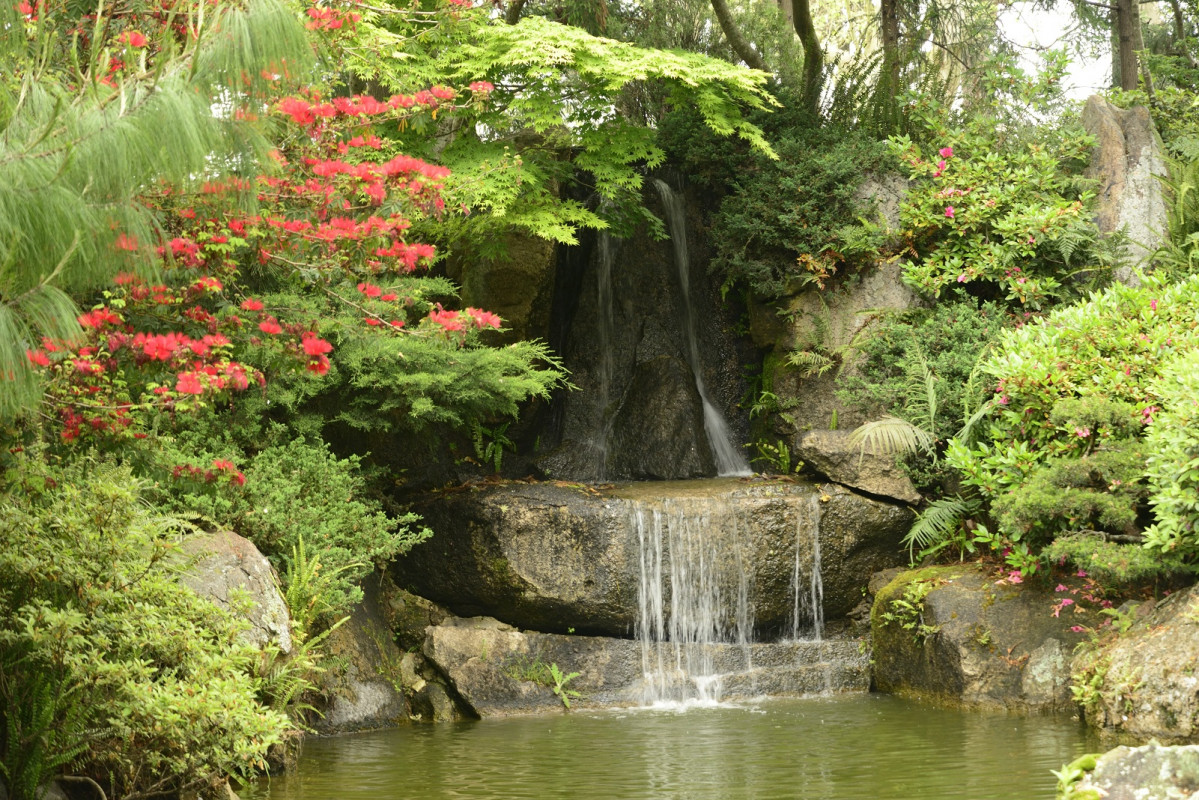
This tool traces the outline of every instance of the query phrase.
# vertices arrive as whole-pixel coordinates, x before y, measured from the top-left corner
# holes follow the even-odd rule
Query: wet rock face
[[[715,474],[716,469],[704,429],[701,399],[690,367],[679,358],[660,356],[637,366],[616,415],[611,434],[607,474],[643,479],[699,478]]]
[[[655,241],[642,229],[626,240],[599,238],[582,271],[576,306],[561,344],[564,362],[577,389],[558,397],[559,429],[545,433],[542,444],[554,444],[537,463],[548,477],[572,480],[682,479],[716,475],[703,427],[703,412],[688,354],[688,315],[672,240]],[[688,285],[702,377],[709,398],[731,424],[738,444],[744,441],[747,423],[737,406],[745,391],[741,365],[756,357],[728,331],[737,323],[737,312],[721,302],[718,281],[707,273],[709,251],[700,233],[703,224],[694,202],[687,210]],[[646,186],[645,202],[657,214],[664,217],[661,200],[653,186]]]
[[[1142,747],[1119,747],[1099,757],[1093,771],[1076,784],[1076,796],[1087,796],[1085,792],[1090,791],[1107,800],[1177,800],[1181,798],[1193,798],[1199,795],[1199,746],[1165,747],[1152,743]]]
[[[1142,740],[1153,738],[1163,741],[1192,741],[1199,736],[1199,622],[1199,585],[1168,596],[1155,605],[1151,600],[1129,612],[1137,619],[1128,630],[1099,652],[1079,654],[1073,663],[1076,672],[1102,676],[1094,701],[1085,707],[1085,716],[1089,724],[1113,733]]]
[[[670,548],[697,547],[701,534],[725,607],[734,607],[742,589],[759,638],[790,634],[795,596],[793,585],[798,549],[803,594],[809,594],[814,532],[819,531],[825,618],[842,617],[860,602],[867,575],[903,561],[898,545],[912,518],[907,509],[861,496],[841,487],[725,480],[626,485],[601,495],[574,485],[516,484],[441,496],[418,509],[436,535],[393,564],[392,573],[398,585],[443,604],[461,616],[488,615],[529,630],[631,636],[637,624],[644,541],[656,537],[665,543],[661,571],[665,576],[664,603],[670,606]]]
[[[490,618],[453,619],[429,628],[422,654],[444,674],[466,706],[480,717],[559,712],[565,707],[554,691],[550,667],[555,665],[563,676],[578,673],[562,686],[578,694],[568,696],[572,709],[639,704],[646,698],[643,645],[633,640],[523,632]],[[709,645],[712,668],[719,676],[722,699],[746,699],[763,696],[797,696],[832,692],[865,691],[869,688],[868,657],[853,640],[749,645],[748,649],[736,644]],[[671,644],[658,645],[668,651]]]
[[[1131,268],[1166,240],[1168,229],[1168,216],[1160,178],[1167,176],[1160,140],[1147,109],[1141,106],[1121,110],[1097,95],[1087,99],[1081,118],[1084,127],[1098,140],[1084,176],[1098,180],[1096,221],[1101,231],[1108,233],[1124,229],[1131,240],[1125,254],[1124,262],[1115,272],[1116,279],[1133,286],[1138,282]]]
[[[231,532],[225,531],[189,537],[181,546],[184,556],[197,558],[193,565],[180,577],[180,581],[201,596],[206,597],[248,621],[251,627],[241,635],[243,639],[259,649],[274,642],[285,655],[292,650],[289,613],[278,588],[278,583],[271,565],[251,541]],[[242,597],[249,601],[249,610],[242,613]]]
[[[902,573],[877,593],[871,615],[876,687],[881,691],[967,706],[1038,710],[1063,709],[1072,707],[1070,658],[1076,645],[1086,637],[1070,627],[1097,624],[1093,614],[1053,616],[1054,595],[1043,590],[997,583],[995,577],[968,566],[940,567]],[[899,620],[886,620],[886,613],[900,616]],[[903,602],[916,606],[915,610],[905,609]]]

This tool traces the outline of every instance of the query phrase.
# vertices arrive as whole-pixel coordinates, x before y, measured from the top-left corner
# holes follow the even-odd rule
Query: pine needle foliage
[[[80,20],[72,6],[38,2],[35,15],[24,15],[8,2],[0,12],[0,29],[5,30],[0,58],[0,416],[10,417],[37,401],[37,382],[24,353],[43,337],[70,341],[79,331],[69,293],[81,293],[120,272],[150,273],[162,234],[157,217],[140,198],[148,190],[167,185],[184,189],[253,164],[266,145],[251,126],[220,112],[231,92],[254,93],[264,86],[263,69],[302,71],[312,59],[305,31],[294,14],[274,0],[255,0],[214,11],[202,3],[176,5],[174,21],[187,35],[165,34],[139,48],[128,45],[133,15],[160,7],[136,1],[115,12],[102,4],[87,37],[70,34]]]

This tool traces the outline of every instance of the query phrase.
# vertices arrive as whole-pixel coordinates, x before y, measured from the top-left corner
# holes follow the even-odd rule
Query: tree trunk
[[[802,82],[803,104],[813,114],[818,113],[823,80],[824,57],[811,15],[810,0],[779,0],[780,5],[793,25],[803,47],[803,69]]]
[[[527,0],[512,0],[508,6],[505,15],[505,22],[510,25],[514,25],[518,22],[523,9],[526,4]]]
[[[743,35],[737,25],[725,0],[710,0],[714,13],[726,38],[736,55],[749,67],[766,72],[771,72],[762,58]]]
[[[899,31],[898,0],[880,0],[880,24],[883,54],[883,67],[882,78],[886,83],[886,90],[888,98],[894,103],[898,97],[901,64],[899,54]]]
[[[1118,71],[1112,77],[1121,89],[1131,91],[1137,88],[1140,71],[1138,62],[1139,58],[1139,51],[1143,49],[1143,41],[1140,33],[1138,0],[1116,0],[1116,5],[1113,13],[1115,17],[1115,35],[1116,55],[1114,67],[1118,67]]]

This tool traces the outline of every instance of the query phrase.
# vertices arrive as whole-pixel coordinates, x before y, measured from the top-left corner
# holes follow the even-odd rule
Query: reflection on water
[[[403,798],[496,800],[547,798],[590,800],[658,800],[665,797],[707,800],[1029,800],[1052,797],[1055,780],[1049,771],[1096,747],[1076,720],[960,712],[928,708],[883,695],[856,695],[843,697],[772,701],[734,707],[593,712],[405,728],[393,731],[307,741],[298,771],[240,792],[245,800],[311,800]]]

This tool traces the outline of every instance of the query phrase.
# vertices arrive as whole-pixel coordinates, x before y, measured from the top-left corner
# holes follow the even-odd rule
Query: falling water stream
[[[655,178],[654,183],[662,199],[668,229],[671,235],[675,263],[678,271],[684,308],[684,330],[686,341],[686,357],[695,377],[696,387],[702,402],[705,431],[714,456],[718,476],[743,476],[751,474],[748,462],[733,440],[732,433],[727,421],[711,400],[702,375],[703,368],[700,356],[698,334],[690,286],[690,263],[686,233],[685,197],[676,194],[664,181]]]
[[[595,450],[596,478],[601,481],[607,478],[607,465],[609,445],[614,421],[612,406],[614,376],[615,320],[612,272],[620,242],[604,230],[597,235],[597,292],[598,318],[596,327],[598,350],[598,361],[597,366],[599,405],[601,417],[599,428],[592,435],[590,446]]]

